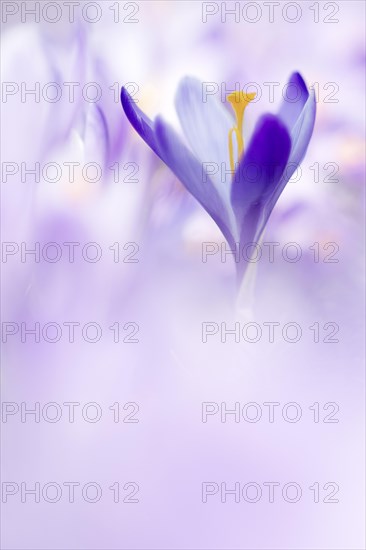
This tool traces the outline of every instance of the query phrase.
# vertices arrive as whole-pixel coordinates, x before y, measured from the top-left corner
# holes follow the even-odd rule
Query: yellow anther
[[[244,111],[247,105],[256,97],[256,93],[247,93],[240,91],[235,91],[227,96],[227,99],[232,106],[236,116],[236,125],[229,132],[229,145],[230,165],[233,172],[235,167],[233,145],[233,133],[235,133],[237,142],[238,154],[238,160],[243,153],[244,149],[243,134],[242,136]]]

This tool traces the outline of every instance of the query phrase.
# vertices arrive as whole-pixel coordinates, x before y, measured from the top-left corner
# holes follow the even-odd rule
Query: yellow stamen
[[[244,111],[247,105],[256,97],[256,93],[247,93],[240,91],[235,91],[227,96],[227,99],[232,106],[236,116],[236,125],[229,132],[229,145],[230,165],[233,172],[235,167],[233,145],[233,132],[236,135],[238,151],[238,160],[244,152],[244,143],[242,134]]]

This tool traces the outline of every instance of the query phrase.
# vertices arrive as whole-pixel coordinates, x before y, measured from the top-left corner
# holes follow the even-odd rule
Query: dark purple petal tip
[[[143,112],[137,105],[137,103],[131,96],[126,89],[127,88],[122,87],[121,94],[121,103],[124,111],[130,123],[136,131],[142,138],[161,159],[164,160],[156,140],[155,132],[153,123]]]
[[[278,115],[290,131],[290,133],[302,111],[309,97],[309,92],[305,83],[300,73],[295,71],[291,75],[286,86],[283,91],[283,99]]]

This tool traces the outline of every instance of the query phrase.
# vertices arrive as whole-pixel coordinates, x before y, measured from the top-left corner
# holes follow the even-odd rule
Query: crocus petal
[[[258,123],[246,153],[241,160],[232,182],[231,200],[241,234],[245,239],[245,233],[248,229],[248,212],[252,212],[254,207],[262,207],[273,191],[282,175],[290,154],[291,142],[289,134],[286,128],[276,116],[268,114],[263,116]]]
[[[272,121],[272,128],[268,126],[267,141],[264,136],[262,141],[260,134],[261,130],[265,132],[266,124],[259,124],[250,144],[248,152],[242,161],[243,165],[249,166],[250,162],[258,163],[254,156],[262,149],[265,157],[269,159],[265,163],[276,166],[274,177],[269,180],[256,181],[250,192],[246,191],[246,200],[248,204],[248,209],[242,206],[243,197],[238,188],[238,178],[234,178],[232,198],[238,221],[242,219],[240,242],[241,246],[251,242],[258,242],[273,209],[278,199],[292,175],[300,164],[305,154],[314,128],[316,108],[315,95],[312,89],[305,105],[292,130],[290,139],[287,131],[283,132],[284,128]],[[237,264],[237,276],[239,283],[249,265],[243,261]],[[272,140],[277,144],[270,159],[270,152],[266,147]],[[254,161],[250,160],[252,147]],[[262,118],[268,121],[268,116]],[[260,144],[263,140],[264,147]]]
[[[131,124],[137,132],[157,155],[164,160],[160,152],[158,144],[157,144],[152,121],[148,118],[138,106],[124,87],[122,87],[121,94],[121,100],[122,106],[127,117]]]
[[[298,72],[294,72],[291,76],[287,84],[286,94],[291,97],[295,96],[296,101],[290,101],[288,98],[284,99],[280,108],[278,115],[289,130],[291,132],[308,99],[309,95],[306,85],[302,77]],[[291,92],[291,87],[295,89],[297,93]]]
[[[304,157],[312,135],[315,123],[316,109],[316,100],[314,90],[311,90],[307,101],[291,133],[291,139],[292,145],[287,167],[284,176],[280,181],[274,192],[269,205],[271,211],[287,183],[297,169]]]
[[[289,162],[293,162],[297,164],[301,163],[304,157],[314,129],[316,112],[316,99],[314,90],[311,90],[309,97],[300,116],[297,121],[291,133],[292,147]]]
[[[159,149],[162,153],[165,162],[186,188],[197,200],[214,220],[222,232],[231,247],[234,247],[234,241],[230,225],[230,221],[228,213],[223,201],[212,182],[203,169],[202,165],[182,142],[174,130],[159,117],[155,121],[156,140]]]
[[[206,94],[205,84],[192,77],[185,77],[180,83],[177,91],[175,103],[180,123],[186,138],[194,154],[200,162],[217,163],[217,174],[210,176],[220,192],[228,197],[230,193],[229,177],[227,182],[221,180],[221,164],[224,163],[224,169],[229,170],[230,166],[228,142],[228,135],[230,130],[234,125],[234,121],[225,106],[215,96]]]

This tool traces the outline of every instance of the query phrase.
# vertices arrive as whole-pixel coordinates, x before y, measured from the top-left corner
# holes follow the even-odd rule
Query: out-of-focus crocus
[[[297,88],[297,101],[284,101],[277,115],[265,114],[259,120],[246,150],[244,152],[243,131],[243,118],[245,109],[256,95],[239,91],[230,94],[227,98],[235,113],[235,121],[226,107],[211,95],[203,100],[203,84],[195,78],[185,77],[180,83],[176,98],[176,109],[189,148],[171,127],[159,116],[153,122],[139,109],[126,90],[122,88],[121,99],[123,108],[131,124],[150,147],[170,168],[188,190],[199,202],[217,224],[233,251],[239,251],[241,261],[236,263],[239,285],[249,262],[243,259],[243,250],[260,239],[271,212],[284,188],[305,155],[314,127],[316,107],[314,90],[309,92],[300,74],[294,72],[288,84]],[[229,171],[231,180],[226,183],[226,175]],[[219,169],[212,170],[213,165]]]

